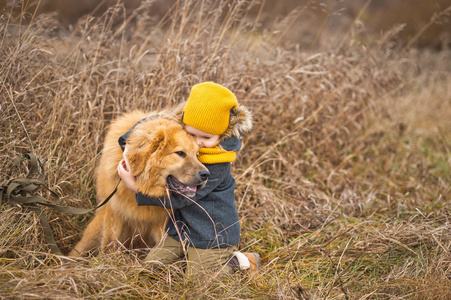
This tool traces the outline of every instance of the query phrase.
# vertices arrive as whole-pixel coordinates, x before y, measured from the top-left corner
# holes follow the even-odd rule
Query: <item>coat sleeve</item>
[[[168,201],[167,197],[153,197],[143,194],[139,192],[136,195],[136,199],[138,206],[145,205],[150,205],[163,207],[171,209],[178,209],[189,206],[195,203],[204,198],[209,194],[215,190],[230,174],[230,163],[222,163],[218,164],[206,165],[210,172],[210,176],[205,186],[202,190],[198,190],[193,198],[189,198],[183,195],[176,193],[175,192],[171,193],[169,201]]]

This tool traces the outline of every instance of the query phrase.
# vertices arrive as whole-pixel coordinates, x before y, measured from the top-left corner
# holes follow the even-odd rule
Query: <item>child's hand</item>
[[[121,178],[126,187],[135,193],[138,193],[138,190],[136,186],[136,182],[135,178],[131,173],[129,164],[125,156],[126,150],[124,152],[124,157],[119,163],[117,168],[119,177]]]

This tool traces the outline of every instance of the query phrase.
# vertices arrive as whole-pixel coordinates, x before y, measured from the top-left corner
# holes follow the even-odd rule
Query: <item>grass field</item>
[[[242,227],[241,250],[260,252],[264,266],[259,275],[239,274],[230,280],[210,278],[208,283],[185,277],[176,264],[162,274],[150,270],[137,255],[121,252],[72,261],[51,253],[38,217],[29,208],[2,202],[0,217],[0,299],[7,299],[441,299],[451,298],[451,52],[445,39],[438,48],[418,47],[416,43],[429,26],[446,23],[451,9],[436,11],[420,29],[401,43],[402,25],[395,25],[371,35],[365,27],[365,19],[371,16],[365,1],[356,7],[355,15],[337,14],[318,4],[314,11],[303,5],[274,19],[255,1],[186,1],[176,2],[168,14],[158,17],[148,14],[153,1],[144,1],[141,7],[127,15],[121,7],[112,8],[98,18],[84,17],[69,26],[62,26],[55,14],[20,13],[21,7],[16,7],[14,15],[3,12],[0,22],[0,160],[2,185],[27,173],[27,164],[14,165],[13,158],[30,150],[41,159],[46,174],[45,184],[60,195],[59,204],[80,207],[94,207],[95,201],[94,170],[99,157],[105,131],[110,121],[122,113],[138,108],[150,111],[176,104],[186,99],[192,86],[203,81],[216,81],[233,90],[240,102],[250,108],[254,117],[254,130],[243,139],[243,147],[231,168],[236,181],[236,199]],[[42,208],[53,229],[57,244],[65,254],[74,246],[93,214],[77,216]],[[313,16],[325,16],[337,23],[330,24]],[[47,190],[41,189],[36,193],[52,200]]]

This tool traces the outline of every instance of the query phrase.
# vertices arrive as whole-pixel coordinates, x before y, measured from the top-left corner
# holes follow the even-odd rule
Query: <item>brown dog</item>
[[[119,180],[117,169],[118,163],[123,159],[123,153],[118,143],[118,138],[132,128],[138,121],[144,120],[133,129],[127,140],[127,156],[132,174],[136,177],[136,184],[139,191],[150,196],[159,197],[167,194],[167,187],[190,197],[194,196],[196,190],[202,188],[205,184],[209,174],[205,166],[197,160],[198,147],[194,139],[186,133],[174,115],[162,113],[157,117],[150,117],[142,120],[150,115],[140,111],[136,111],[125,115],[112,122],[106,136],[100,162],[95,175],[97,198],[98,202],[103,201],[115,188]],[[71,256],[81,256],[88,252],[111,251],[121,245],[129,249],[146,248],[152,247],[162,239],[169,214],[163,207],[149,206],[137,206],[134,193],[120,183],[116,193],[107,204],[98,210],[94,218],[87,227],[81,240],[68,255]]]

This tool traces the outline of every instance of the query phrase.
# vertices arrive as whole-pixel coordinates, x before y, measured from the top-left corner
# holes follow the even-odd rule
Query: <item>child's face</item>
[[[219,144],[220,135],[218,135],[210,134],[188,125],[185,125],[185,129],[187,133],[194,137],[197,143],[200,148],[210,148],[214,147]]]

